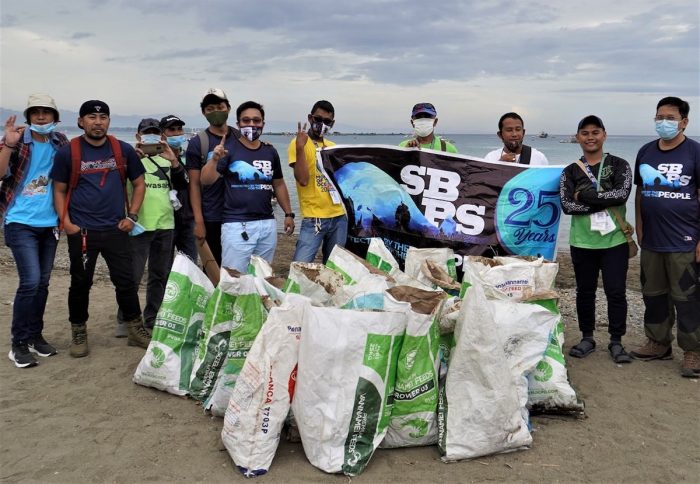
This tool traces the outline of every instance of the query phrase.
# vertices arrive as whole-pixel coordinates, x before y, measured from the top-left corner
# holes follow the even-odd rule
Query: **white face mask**
[[[433,132],[434,128],[434,119],[428,118],[421,118],[413,120],[415,134],[419,137],[427,137]]]

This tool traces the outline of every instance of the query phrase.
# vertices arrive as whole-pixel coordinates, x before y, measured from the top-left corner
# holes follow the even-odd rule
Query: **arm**
[[[305,152],[305,147],[308,140],[308,135],[306,132],[306,123],[302,126],[299,121],[297,134],[294,145],[294,150],[290,145],[289,154],[289,163],[293,164],[295,180],[302,186],[307,186],[310,177]]]
[[[53,195],[54,205],[59,217],[59,221],[63,216],[63,226],[66,234],[73,234],[80,231],[80,227],[72,223],[67,209],[64,217],[63,213],[65,208],[67,189],[67,183],[61,182],[54,180],[53,183]]]
[[[642,244],[643,232],[643,228],[641,208],[641,187],[637,186],[635,197],[635,219],[637,240],[640,245]],[[697,257],[697,250],[696,255]]]
[[[209,185],[215,183],[221,176],[217,168],[220,160],[224,159],[228,155],[228,151],[224,147],[226,139],[226,135],[224,135],[221,140],[221,141],[213,150],[211,158],[207,160],[206,164],[202,167],[200,180],[203,185]]]
[[[197,239],[202,240],[206,237],[206,231],[203,218],[201,206],[201,194],[200,173],[200,169],[190,169],[188,173],[190,178],[189,189],[190,205],[193,213],[194,223],[193,234]]]
[[[584,204],[591,205],[598,209],[615,206],[624,205],[630,194],[632,183],[632,173],[629,165],[626,161],[619,159],[614,159],[614,167],[613,186],[607,190],[602,190],[599,192],[592,188],[581,191],[578,196],[578,200]]]
[[[182,190],[187,189],[189,183],[186,171],[184,168],[184,166],[178,163],[177,167],[171,167],[171,172],[173,189],[178,191]]]
[[[292,211],[289,195],[286,185],[283,178],[272,179],[273,189],[278,202],[285,213],[291,213]],[[294,219],[290,217],[285,216],[284,223],[286,235],[291,235],[294,230]]]
[[[563,212],[568,215],[573,215],[588,214],[595,211],[588,205],[586,205],[578,201],[578,193],[581,193],[576,189],[581,185],[576,183],[575,177],[572,171],[580,169],[575,163],[566,167],[562,172],[560,179],[560,192],[561,204]]]
[[[23,134],[25,128],[15,128],[16,115],[11,115],[7,120],[4,127],[4,136],[2,141],[0,144],[0,179],[4,178],[7,172],[11,156],[16,150]]]
[[[133,188],[131,200],[129,206],[129,213],[138,213],[143,202],[145,195],[146,188],[144,176],[142,175],[131,181]]]

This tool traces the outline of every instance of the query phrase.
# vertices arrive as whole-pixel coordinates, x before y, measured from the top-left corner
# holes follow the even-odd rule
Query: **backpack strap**
[[[65,201],[59,225],[59,230],[63,230],[64,226],[64,221],[67,214],[71,196],[73,190],[77,185],[80,177],[82,153],[81,148],[81,136],[70,139],[71,166],[70,177],[65,198]]]
[[[206,130],[198,131],[198,135],[200,142],[200,156],[202,165],[206,164],[209,147],[209,138],[208,134]]]
[[[441,151],[446,152],[447,150],[447,144],[445,140],[446,139],[440,138]]]
[[[520,156],[518,162],[520,164],[524,164],[528,165],[530,164],[532,151],[531,147],[527,145],[522,145],[522,148]]]

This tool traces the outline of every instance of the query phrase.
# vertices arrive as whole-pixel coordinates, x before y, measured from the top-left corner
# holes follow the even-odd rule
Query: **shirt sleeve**
[[[578,202],[574,199],[574,195],[577,190],[577,184],[575,172],[580,169],[575,163],[567,166],[562,172],[560,179],[560,195],[562,210],[566,215],[575,215],[588,214],[596,211],[591,208],[591,206]]]
[[[272,162],[273,166],[273,179],[282,179],[283,175],[280,158],[278,153],[276,149],[271,146],[273,154],[273,158]]]
[[[132,181],[143,175],[145,172],[144,166],[134,148],[130,145],[120,141],[123,155],[126,159],[126,170],[127,178]]]
[[[587,189],[579,192],[578,200],[586,204],[592,205],[598,208],[605,208],[613,206],[623,205],[629,197],[632,183],[632,174],[628,163],[624,159],[618,158],[613,158],[613,186],[609,189],[598,191],[594,189]]]
[[[70,181],[71,161],[70,145],[66,145],[59,149],[55,155],[53,165],[49,176],[52,180],[63,183],[67,183]]]
[[[532,151],[530,164],[533,166],[548,166],[548,160],[545,155],[541,152],[533,149]]]
[[[500,159],[500,155],[501,149],[491,151],[484,156],[484,159],[488,161],[497,161]]]
[[[293,138],[288,146],[288,163],[290,166],[296,163],[297,159],[296,158],[296,138],[297,137]]]
[[[187,149],[185,155],[186,164],[187,170],[201,170],[202,166],[201,153],[201,142],[199,137],[200,136],[196,135],[189,140]]]

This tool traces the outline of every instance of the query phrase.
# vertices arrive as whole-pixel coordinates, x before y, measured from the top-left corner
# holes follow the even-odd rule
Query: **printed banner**
[[[539,256],[554,260],[561,212],[558,183],[563,166],[535,167],[504,162],[490,162],[477,158],[440,152],[379,145],[338,145],[318,151],[318,161],[340,193],[348,215],[348,249],[364,258],[371,237],[381,237],[402,266],[408,247],[451,247],[458,256],[458,266],[463,255],[512,255]]]

